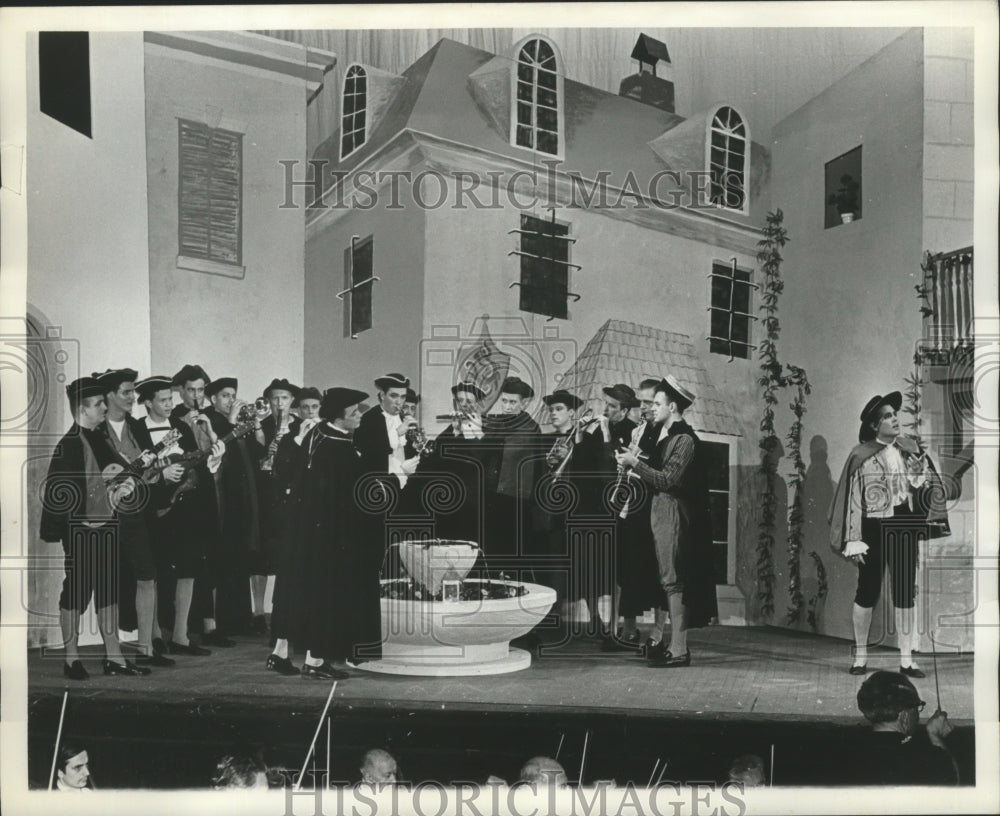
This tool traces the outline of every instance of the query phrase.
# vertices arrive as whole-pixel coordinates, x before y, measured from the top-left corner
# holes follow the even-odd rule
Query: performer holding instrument
[[[554,432],[544,436],[556,438],[546,458],[549,474],[543,477],[535,493],[538,513],[544,520],[544,530],[540,538],[539,553],[554,560],[554,569],[535,571],[539,581],[556,589],[558,598],[566,603],[570,619],[570,632],[574,634],[607,635],[607,626],[598,613],[602,597],[609,602],[612,579],[611,551],[599,535],[591,543],[586,535],[580,535],[580,518],[599,516],[603,507],[600,497],[605,475],[602,443],[596,435],[586,433],[586,429],[598,423],[591,409],[579,413],[583,403],[580,398],[562,389],[542,398],[549,410]],[[589,618],[581,629],[571,611],[571,606],[586,602]]]
[[[636,619],[652,608],[655,616],[653,629],[645,644],[645,648],[662,639],[666,616],[666,598],[658,578],[659,572],[650,519],[651,493],[648,487],[630,468],[616,464],[615,453],[620,450],[629,450],[640,460],[653,467],[657,466],[656,450],[660,429],[653,416],[654,391],[660,379],[645,379],[639,385],[635,399],[640,404],[641,420],[628,431],[632,421],[628,418],[609,424],[609,432],[605,437],[608,460],[616,469],[616,479],[612,502],[616,515],[615,552],[616,577],[618,586],[618,613],[624,619],[621,633],[605,640],[601,650],[609,652],[624,651],[641,654],[644,650]],[[633,389],[620,384],[604,389],[606,400],[615,400],[614,410],[623,410]]]
[[[214,474],[220,467],[225,446],[220,440],[214,443],[205,456],[200,451],[191,427],[182,419],[171,414],[173,400],[170,377],[150,376],[135,385],[138,396],[148,414],[137,428],[137,440],[144,449],[151,449],[173,430],[181,433],[178,442],[162,451],[160,461],[168,463],[162,472],[165,481],[174,487],[150,526],[154,552],[157,561],[159,616],[161,621],[173,620],[171,639],[166,645],[170,654],[205,656],[211,651],[190,642],[188,635],[188,619],[192,603],[195,579],[205,568],[206,551],[215,544],[211,536],[217,536]],[[180,489],[189,484],[193,489]]]
[[[302,421],[291,413],[291,407],[301,389],[287,380],[275,378],[264,390],[263,395],[269,413],[260,420],[254,436],[264,452],[259,464],[257,484],[261,510],[260,548],[251,552],[250,567],[252,597],[253,631],[266,634],[268,627],[264,606],[267,581],[275,575],[281,552],[286,545],[286,497],[284,487],[275,477],[274,462],[279,444],[286,435],[297,436]]]

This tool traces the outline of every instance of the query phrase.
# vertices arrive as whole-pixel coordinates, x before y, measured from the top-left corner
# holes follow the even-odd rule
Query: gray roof
[[[610,319],[601,326],[559,382],[559,386],[596,405],[603,399],[602,387],[623,382],[635,388],[642,379],[654,377],[658,379],[670,374],[696,395],[696,400],[684,415],[694,429],[712,433],[741,436],[735,407],[720,394],[712,384],[689,336],[627,321]]]

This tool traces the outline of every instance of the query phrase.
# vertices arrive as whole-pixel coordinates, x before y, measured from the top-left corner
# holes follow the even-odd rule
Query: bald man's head
[[[546,785],[554,785],[562,788],[567,785],[568,780],[564,769],[555,759],[539,755],[528,760],[522,768],[520,774],[520,781],[527,784]]]
[[[365,754],[361,768],[362,781],[371,784],[395,784],[398,770],[396,760],[387,751],[380,749],[372,749]]]

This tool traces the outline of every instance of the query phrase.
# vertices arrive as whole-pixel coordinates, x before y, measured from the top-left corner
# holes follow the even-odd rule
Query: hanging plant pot
[[[843,224],[851,223],[854,219],[854,212],[845,212],[844,213],[840,213],[840,217]]]

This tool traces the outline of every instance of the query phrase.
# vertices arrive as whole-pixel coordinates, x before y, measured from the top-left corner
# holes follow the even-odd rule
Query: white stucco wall
[[[145,72],[149,194],[149,281],[151,308],[152,363],[157,372],[171,375],[187,363],[200,363],[212,377],[237,376],[242,397],[257,396],[274,376],[300,383],[303,369],[303,325],[304,217],[302,208],[281,208],[286,190],[281,160],[303,161],[305,150],[305,82],[284,74],[147,42]],[[243,134],[243,279],[179,268],[177,261],[178,118],[190,119]]]

